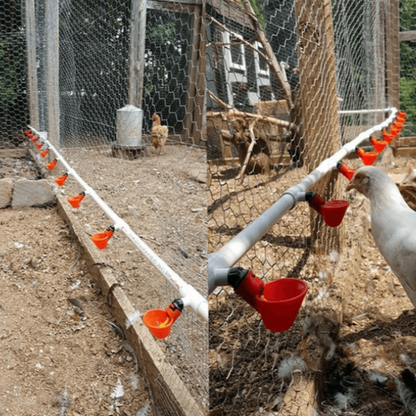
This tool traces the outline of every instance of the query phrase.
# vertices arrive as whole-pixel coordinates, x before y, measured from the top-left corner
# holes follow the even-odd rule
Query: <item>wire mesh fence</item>
[[[399,15],[398,2],[346,1],[323,2],[311,1],[265,1],[259,10],[250,10],[249,4],[229,1],[207,5],[208,164],[211,181],[208,196],[208,231],[210,259],[218,260],[215,254],[278,200],[287,189],[297,184],[325,159],[363,132],[386,119],[387,111],[354,111],[382,109],[397,104],[398,76],[394,69],[398,53],[397,28],[392,32]],[[293,326],[287,332],[277,333],[267,330],[260,314],[229,286],[218,286],[210,296],[210,405],[212,414],[237,415],[376,414],[380,413],[400,414],[407,405],[398,386],[388,390],[387,385],[400,386],[404,363],[394,349],[389,333],[396,323],[401,334],[406,317],[381,326],[380,316],[387,312],[396,318],[406,306],[392,296],[386,285],[375,288],[373,278],[388,282],[394,277],[374,247],[369,232],[369,209],[363,198],[345,193],[346,179],[334,172],[311,188],[326,199],[346,199],[351,203],[341,226],[334,229],[327,227],[305,203],[300,202],[267,231],[257,243],[234,265],[251,270],[266,283],[282,278],[298,278],[307,282],[309,290],[304,304]],[[378,167],[391,172],[393,157],[389,148],[377,162]],[[344,161],[354,169],[363,164],[354,152]],[[273,55],[280,66],[276,70]],[[369,148],[368,140],[361,145]],[[269,45],[273,53],[267,54]]]
[[[5,64],[0,67],[0,94],[2,106],[2,147],[29,146],[41,165],[53,162],[55,155],[51,151],[43,158],[31,142],[24,142],[22,132],[28,124],[47,135],[64,159],[168,266],[202,295],[206,296],[206,153],[202,134],[203,92],[196,87],[201,84],[200,57],[203,24],[200,4],[173,4],[169,2],[93,1],[59,1],[39,0],[1,5],[1,54]],[[207,323],[190,308],[186,308],[172,327],[169,338],[157,340],[166,360],[178,374],[181,384],[175,387],[179,395],[185,388],[192,400],[184,412],[204,412],[208,406]],[[106,249],[98,254],[103,257],[103,267],[109,268],[137,311],[143,316],[149,310],[167,308],[175,298],[181,297],[176,286],[166,279],[124,235],[116,230]],[[109,219],[86,193],[79,207],[72,210],[72,219],[87,237],[102,232],[112,225]],[[67,172],[59,161],[48,177],[58,194],[67,197],[79,195],[83,190],[70,174],[63,187],[58,187],[53,180]],[[163,392],[153,392],[153,411],[173,415],[176,409]]]

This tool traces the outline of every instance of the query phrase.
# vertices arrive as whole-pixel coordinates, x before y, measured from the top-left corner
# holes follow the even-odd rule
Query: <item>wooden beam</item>
[[[386,72],[387,90],[388,104],[399,109],[400,101],[400,54],[399,25],[399,0],[388,0],[386,18],[386,37],[387,41],[386,48]]]
[[[200,26],[200,33],[197,34],[199,41],[197,64],[197,72],[195,98],[195,103],[193,117],[193,128],[191,133],[195,144],[200,144],[204,137],[203,131],[204,125],[203,121],[205,112],[205,102],[206,86],[205,82],[206,76],[206,22],[205,3],[200,7],[201,9],[200,18],[201,21]]]
[[[412,30],[412,31],[399,32],[399,40],[400,42],[409,41],[416,41],[416,30]]]
[[[46,0],[45,15],[46,37],[46,77],[47,81],[46,85],[47,105],[47,125],[48,139],[58,150],[60,147],[60,112],[59,79],[59,3],[55,0]]]
[[[131,22],[130,27],[131,28],[129,58],[129,70],[128,103],[142,109],[144,72],[145,52],[146,24],[146,0],[132,0]]]
[[[26,28],[27,61],[27,80],[30,120],[31,125],[38,130],[40,130],[39,121],[39,113],[38,90],[37,76],[36,53],[36,43],[35,20],[35,13],[34,0],[26,0],[25,8]]]

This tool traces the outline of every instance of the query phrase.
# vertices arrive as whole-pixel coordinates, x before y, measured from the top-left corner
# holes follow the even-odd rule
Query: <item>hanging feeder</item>
[[[358,148],[357,150],[356,148],[356,152],[361,159],[363,163],[363,164],[368,166],[373,164],[377,158],[379,153],[375,152],[367,152],[363,149],[362,148]]]
[[[63,186],[68,177],[68,173],[65,173],[65,174],[61,176],[56,178],[55,181],[55,183],[59,186]]]
[[[369,141],[373,145],[375,152],[380,153],[383,151],[388,144],[388,142],[384,140],[382,141],[376,141],[378,140],[374,137],[371,137]]]
[[[345,164],[341,163],[343,162],[338,162],[337,164],[337,168],[341,174],[347,178],[350,181],[353,176],[355,172],[355,169],[350,168]]]
[[[46,164],[46,166],[49,170],[53,171],[56,166],[58,161],[56,160],[58,159],[55,159],[51,162]]]
[[[106,248],[108,244],[109,239],[112,237],[115,231],[115,227],[111,224],[105,231],[105,232],[94,234],[91,238],[91,239],[96,246],[97,248],[101,250]]]
[[[146,313],[143,317],[143,321],[148,328],[151,333],[157,338],[161,339],[166,338],[169,334],[172,326],[174,322],[178,319],[182,312],[184,305],[182,299],[178,298],[171,303],[166,310],[158,309],[151,310]]]
[[[330,227],[336,227],[340,225],[342,221],[347,209],[349,205],[348,201],[340,200],[334,200],[325,202],[323,198],[319,195],[310,191],[305,193],[305,200],[308,201],[309,205],[322,216],[326,224]]]
[[[282,278],[271,282],[266,283],[261,279],[255,276],[252,271],[237,267],[229,269],[228,276],[228,283],[234,287],[235,292],[239,295],[259,312],[266,328],[274,332],[280,332],[287,331],[293,324],[299,312],[302,303],[308,289],[306,283],[299,279]]]
[[[83,191],[78,195],[73,197],[69,197],[68,200],[68,201],[73,208],[78,208],[81,202],[84,198],[85,196],[85,192]]]

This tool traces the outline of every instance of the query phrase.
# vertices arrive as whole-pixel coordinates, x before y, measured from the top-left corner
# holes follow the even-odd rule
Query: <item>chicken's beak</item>
[[[350,190],[354,189],[360,190],[360,187],[356,180],[353,177],[351,181],[348,185],[347,184],[346,191],[352,191]]]

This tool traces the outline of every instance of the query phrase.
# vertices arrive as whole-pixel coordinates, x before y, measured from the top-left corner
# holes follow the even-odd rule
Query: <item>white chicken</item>
[[[355,189],[362,193],[370,200],[371,210],[371,229],[374,240],[379,250],[392,270],[398,278],[411,302],[416,308],[416,213],[408,206],[396,185],[390,177],[380,169],[370,166],[366,166],[357,170],[346,189],[347,191]]]
[[[168,135],[168,127],[161,125],[160,117],[155,113],[152,117],[154,121],[151,129],[152,139],[152,144],[155,148],[155,153],[159,155],[162,154]]]

